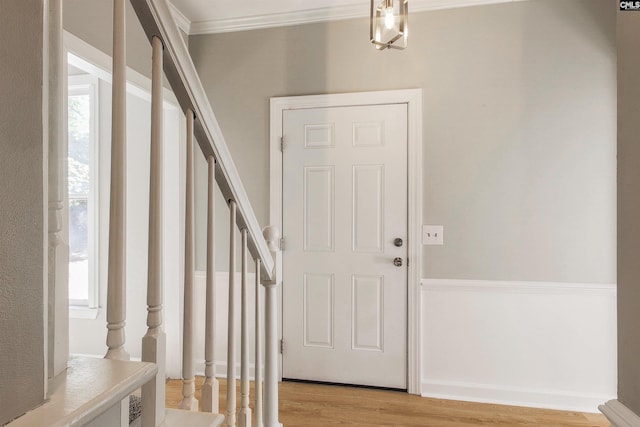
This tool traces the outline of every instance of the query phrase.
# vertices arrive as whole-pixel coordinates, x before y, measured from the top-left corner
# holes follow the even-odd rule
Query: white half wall
[[[433,279],[422,279],[422,395],[427,397],[588,412],[598,412],[598,405],[616,397],[617,377],[616,356],[616,286],[612,284],[594,284]]]

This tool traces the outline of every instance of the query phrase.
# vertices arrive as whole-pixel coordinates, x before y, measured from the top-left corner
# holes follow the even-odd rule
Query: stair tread
[[[177,409],[166,409],[166,417],[164,421],[159,427],[179,427],[183,426],[196,427],[220,427],[224,422],[224,416],[220,414],[216,414],[200,412],[195,412]]]

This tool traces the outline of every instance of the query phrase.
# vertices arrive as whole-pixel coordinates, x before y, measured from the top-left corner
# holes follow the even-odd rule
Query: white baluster
[[[261,260],[256,258],[255,265],[255,364],[255,379],[254,383],[255,387],[255,406],[254,427],[263,427],[262,376],[262,365],[263,361],[262,348],[262,326],[261,291]]]
[[[186,112],[187,124],[187,160],[185,230],[184,301],[183,334],[183,353],[182,368],[183,384],[182,391],[183,397],[179,405],[180,409],[198,411],[198,402],[195,397],[195,383],[193,363],[193,302],[194,298],[193,291],[193,282],[195,266],[194,253],[194,149],[194,114],[189,108]]]
[[[215,258],[214,254],[215,240],[215,234],[214,230],[215,222],[214,218],[215,210],[215,160],[213,156],[209,156],[208,160],[208,198],[207,221],[207,253],[206,276],[206,302],[205,347],[205,378],[202,388],[202,392],[201,405],[204,412],[218,413],[219,409],[219,383],[216,377],[215,366],[215,299]]]
[[[113,21],[112,110],[110,190],[109,242],[107,290],[107,330],[106,344],[108,348],[105,358],[119,360],[129,360],[130,356],[124,349],[126,316],[126,46],[125,0],[114,0]],[[125,426],[128,420],[129,397],[120,401],[120,424]]]
[[[236,255],[235,251],[236,229],[236,202],[232,200],[229,202],[230,214],[230,248],[229,257],[230,261],[229,270],[229,285],[228,296],[229,300],[228,309],[228,332],[227,355],[227,389],[226,412],[225,424],[229,427],[235,427],[236,423],[236,385],[235,354],[235,273]]]
[[[113,35],[112,116],[111,169],[110,196],[109,243],[108,274],[107,307],[107,327],[108,331],[106,342],[108,349],[105,357],[109,359],[128,360],[130,355],[124,350],[126,313],[126,235],[125,231],[126,219],[126,97],[125,0],[114,0]]]
[[[241,230],[241,240],[242,244],[241,257],[241,269],[242,273],[241,280],[241,397],[238,426],[241,427],[251,427],[251,410],[249,406],[250,383],[249,376],[249,339],[248,316],[247,275],[248,266],[247,263],[247,228]]]
[[[279,242],[280,234],[278,228],[269,226],[264,229],[263,234],[266,241],[271,252],[276,265],[273,279],[269,281],[262,281],[265,288],[265,312],[266,316],[265,339],[265,370],[264,393],[264,427],[279,427],[283,425],[278,421],[278,356],[279,352],[278,348],[277,307],[277,287],[280,281],[280,276],[281,253],[279,247]]]
[[[151,150],[150,175],[149,220],[148,273],[147,298],[147,322],[148,330],[142,341],[142,361],[156,363],[159,369],[154,381],[150,381],[142,387],[142,427],[156,427],[164,420],[165,408],[166,335],[162,327],[163,317],[163,278],[162,274],[163,260],[163,174],[162,170],[163,160],[162,150],[163,138],[163,45],[160,38],[153,36],[152,41],[152,88],[151,111]]]

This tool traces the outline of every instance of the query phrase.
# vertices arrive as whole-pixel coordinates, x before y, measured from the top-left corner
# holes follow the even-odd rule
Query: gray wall
[[[640,365],[638,361],[640,354],[640,337],[637,326],[640,322],[640,311],[638,307],[640,300],[640,264],[637,257],[640,252],[640,230],[638,221],[640,215],[640,146],[638,139],[640,132],[640,85],[638,79],[640,72],[640,14],[631,12],[618,12],[617,37],[618,61],[618,399],[637,414],[640,414]]]
[[[64,29],[105,53],[111,55],[113,43],[112,39],[113,11],[113,2],[101,0],[63,0],[63,21]],[[145,76],[151,76],[151,50],[149,42],[130,3],[126,1],[127,65]]]
[[[46,144],[44,139],[43,114],[43,1],[27,0],[18,2],[0,2],[0,97],[0,240],[0,377],[0,425],[42,403],[45,395],[44,306],[46,220],[44,213],[47,197],[44,174]]]
[[[407,88],[423,88],[424,182],[424,223],[445,225],[445,246],[424,248],[423,277],[447,278],[615,283],[615,101],[616,97],[615,10],[607,0],[537,0],[412,14],[409,47],[404,51],[376,51],[368,41],[368,23],[366,19],[190,37],[190,50],[261,225],[268,224],[268,163],[269,97]]]
[[[63,0],[63,11],[64,29],[105,53],[111,56],[112,50],[113,1],[100,0]],[[131,4],[127,0],[126,4],[127,66],[146,76],[151,77],[151,49],[150,44],[139,22]],[[188,45],[188,37],[181,31],[184,40]]]

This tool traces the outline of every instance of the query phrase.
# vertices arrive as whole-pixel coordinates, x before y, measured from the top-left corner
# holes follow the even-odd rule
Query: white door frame
[[[283,231],[282,203],[283,199],[282,188],[283,183],[281,142],[284,110],[330,107],[390,104],[407,104],[408,158],[407,166],[408,186],[408,248],[407,355],[407,388],[409,393],[419,395],[421,391],[421,306],[420,282],[422,261],[422,248],[420,243],[422,212],[422,89],[406,89],[400,90],[285,97],[275,97],[270,99],[270,145],[269,149],[270,163],[270,224],[276,225]],[[279,309],[280,336],[282,336],[282,305]],[[282,357],[280,357],[280,376],[282,371]],[[280,286],[280,302],[282,290]]]

